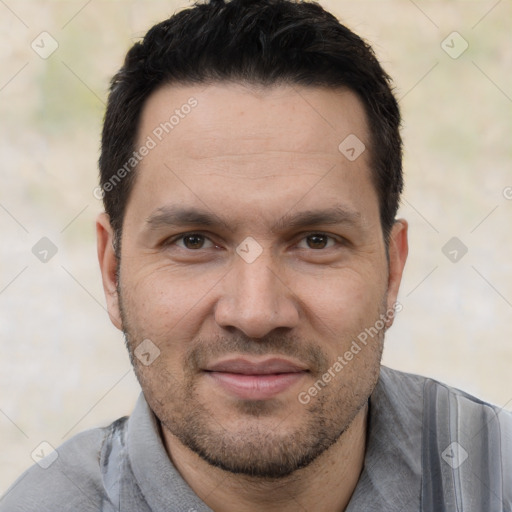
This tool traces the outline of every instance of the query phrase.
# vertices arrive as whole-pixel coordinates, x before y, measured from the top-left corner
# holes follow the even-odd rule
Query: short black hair
[[[382,68],[370,46],[315,2],[288,0],[211,0],[199,2],[151,28],[141,42],[134,44],[127,54],[123,66],[112,79],[103,128],[100,160],[100,182],[105,210],[109,216],[116,243],[120,241],[125,210],[135,178],[136,161],[133,156],[141,113],[147,98],[158,88],[167,84],[188,84],[228,82],[239,82],[268,86],[284,84],[346,88],[356,93],[364,105],[370,137],[369,151],[373,182],[379,197],[380,220],[386,244],[398,209],[403,182],[399,107],[392,90],[390,78]]]

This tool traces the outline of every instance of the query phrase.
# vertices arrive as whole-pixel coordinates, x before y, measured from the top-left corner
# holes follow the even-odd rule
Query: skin
[[[148,99],[138,128],[140,145],[174,110],[194,96],[199,104],[140,162],[124,219],[120,262],[116,260],[109,217],[102,213],[97,220],[98,252],[110,318],[116,327],[123,330],[145,398],[161,422],[166,451],[182,476],[207,505],[217,512],[323,510],[345,510],[363,467],[369,398],[378,378],[384,333],[394,320],[388,317],[385,327],[305,405],[298,400],[350,347],[354,338],[394,307],[407,254],[407,223],[399,219],[392,229],[387,256],[379,216],[378,197],[371,180],[368,149],[351,162],[337,148],[350,133],[371,147],[362,103],[351,91],[281,85],[268,88],[223,83],[198,86],[164,86]],[[264,399],[241,398],[206,369],[227,358],[242,357],[256,364],[273,356],[292,362],[301,369],[284,390]],[[220,217],[225,224],[207,225],[202,221],[171,226],[163,211],[178,207],[194,208]],[[136,347],[147,338],[161,352],[147,367],[132,355]],[[329,209],[327,220],[309,219],[307,225],[295,225],[290,219],[297,214]],[[247,237],[255,239],[262,253],[249,264],[236,249],[242,247],[255,256],[254,247],[242,244]],[[346,212],[342,218],[329,223],[334,208]],[[182,238],[186,233],[199,233],[193,238]]]

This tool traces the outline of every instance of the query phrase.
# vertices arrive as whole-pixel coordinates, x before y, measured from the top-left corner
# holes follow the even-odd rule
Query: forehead
[[[290,85],[260,86],[235,83],[218,83],[205,86],[164,86],[152,94],[147,101],[142,113],[139,130],[139,140],[151,134],[163,148],[172,149],[175,157],[205,158],[240,155],[253,152],[276,151],[287,151],[299,153],[323,153],[340,157],[339,145],[348,135],[355,135],[360,139],[368,142],[365,111],[356,94],[348,90],[314,87],[308,88]]]
[[[300,201],[304,209],[337,204],[353,212],[371,210],[370,215],[376,214],[378,200],[373,188],[369,167],[369,151],[364,150],[358,158],[347,158],[346,149],[352,147],[358,152],[369,144],[364,108],[356,95],[345,89],[309,88],[286,85],[267,87],[248,86],[236,83],[221,83],[205,85],[183,86],[164,86],[150,96],[142,112],[136,147],[151,147],[137,167],[137,177],[129,203],[137,205],[137,214],[146,218],[150,212],[169,204],[196,204],[211,209],[227,209],[231,213],[265,215],[270,219],[281,214],[280,209],[288,209]]]

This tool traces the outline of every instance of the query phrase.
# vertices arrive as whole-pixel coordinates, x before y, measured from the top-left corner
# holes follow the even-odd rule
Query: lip
[[[207,367],[205,371],[242,374],[247,375],[266,375],[273,374],[294,373],[308,370],[304,366],[289,360],[275,357],[257,360],[253,360],[238,357],[219,361]]]
[[[249,400],[264,400],[272,398],[290,388],[305,376],[308,372],[306,368],[298,363],[280,358],[269,358],[261,360],[251,360],[243,358],[233,358],[214,363],[205,369],[205,374],[217,384],[230,394],[240,399]]]

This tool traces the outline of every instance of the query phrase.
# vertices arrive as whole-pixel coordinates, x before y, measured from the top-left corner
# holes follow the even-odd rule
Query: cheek
[[[209,294],[214,286],[217,279],[205,273],[200,276],[190,276],[186,272],[168,268],[146,269],[142,272],[131,272],[128,267],[124,275],[130,275],[129,279],[122,279],[123,304],[130,328],[147,337],[153,338],[161,343],[167,343],[171,340],[186,339],[193,335],[193,330],[199,327],[198,317],[204,315],[205,309],[209,307]]]
[[[382,310],[385,298],[385,279],[380,278],[380,282],[376,283],[376,275],[357,273],[350,270],[342,270],[330,275],[328,279],[316,279],[311,282],[304,278],[299,282],[302,288],[305,313],[312,328],[314,335],[322,345],[328,358],[333,361],[350,349],[351,343],[366,329],[374,325]],[[358,357],[359,363],[364,365],[374,352],[378,356],[377,351],[364,350],[363,357]],[[379,337],[371,340],[378,341]]]
[[[314,312],[321,318],[330,319],[333,323],[348,321],[358,318],[365,318],[374,314],[381,307],[383,298],[385,294],[385,279],[369,273],[366,274],[349,269],[343,269],[320,278],[301,278],[297,283],[297,287],[301,292],[306,308]]]

